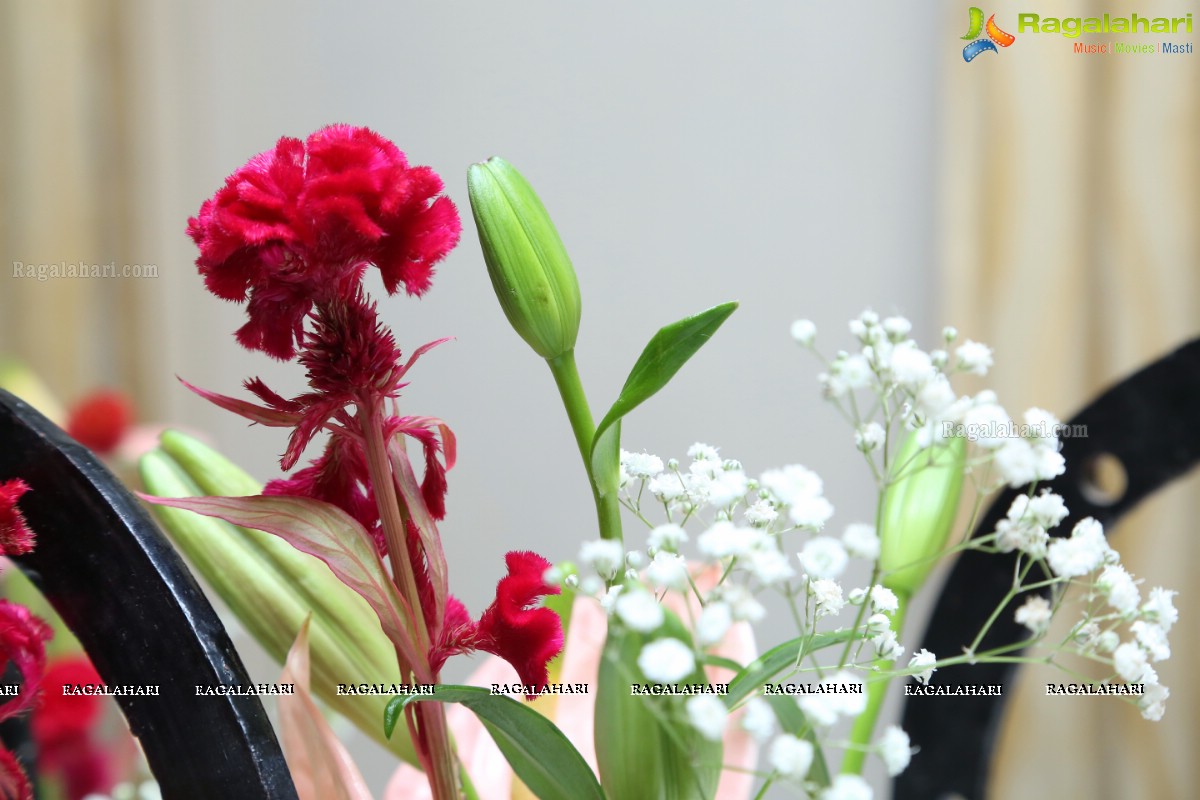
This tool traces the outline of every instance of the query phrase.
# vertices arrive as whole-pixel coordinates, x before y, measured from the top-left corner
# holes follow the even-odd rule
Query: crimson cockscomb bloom
[[[30,487],[21,479],[14,479],[0,484],[0,555],[20,555],[30,551],[34,543],[34,537],[17,505],[18,500]]]
[[[366,128],[334,124],[312,134],[306,141],[282,137],[273,150],[261,153],[227,179],[224,187],[189,220],[188,232],[201,251],[196,263],[209,291],[224,299],[246,303],[249,320],[236,334],[241,345],[283,359],[291,359],[302,337],[305,317],[319,298],[350,295],[370,264],[378,267],[389,295],[404,287],[409,295],[421,295],[429,288],[435,266],[458,242],[462,225],[452,201],[441,195],[443,182],[431,168],[409,165],[404,153],[388,140]]]

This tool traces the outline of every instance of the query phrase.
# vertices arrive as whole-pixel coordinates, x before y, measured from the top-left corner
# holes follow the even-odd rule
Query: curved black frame
[[[1200,463],[1200,342],[1197,338],[1109,389],[1068,423],[1087,425],[1087,438],[1063,438],[1062,451],[1067,463],[1067,473],[1043,486],[1063,496],[1071,515],[1056,531],[1066,536],[1076,521],[1091,516],[1108,526],[1146,497]],[[951,702],[910,700],[905,704],[902,725],[920,751],[910,767],[894,780],[894,800],[925,800],[953,795],[976,799],[986,797],[991,755],[999,734],[1005,710],[1005,696],[957,697]],[[1014,558],[967,551],[958,559],[942,588],[921,645],[938,655],[960,653],[1011,586]],[[1117,457],[1124,467],[1128,484],[1120,498],[1105,506],[1089,489],[1085,466],[1102,453]],[[979,664],[968,670],[951,670],[937,683],[951,686],[963,683],[1012,685],[1017,664]],[[980,647],[986,649],[1023,640],[1028,633],[1007,614],[1002,614]],[[976,529],[989,533],[1005,515],[1014,498],[1026,490],[1009,490],[998,496]]]
[[[93,455],[24,402],[0,390],[0,481],[20,477],[32,488],[19,503],[38,539],[33,553],[13,559],[42,592],[81,642],[107,685],[159,685],[160,696],[121,696],[117,699],[134,735],[139,739],[164,797],[170,800],[209,800],[217,798],[296,800],[297,795],[273,729],[259,700],[252,696],[196,696],[196,685],[249,685],[251,681],[213,608],[182,561],[138,502]]]

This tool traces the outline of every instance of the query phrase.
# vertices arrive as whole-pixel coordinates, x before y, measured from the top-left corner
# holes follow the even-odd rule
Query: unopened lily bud
[[[892,482],[884,494],[880,532],[880,567],[883,572],[883,585],[910,598],[923,583],[936,561],[935,556],[944,548],[955,519],[963,482],[966,453],[966,439],[958,437],[935,442],[927,448],[921,448],[917,432],[912,432],[893,460],[889,478]]]
[[[580,324],[581,304],[577,279],[568,255],[550,218],[537,195],[520,173],[503,159],[493,158],[486,162],[472,165],[468,173],[469,196],[481,246],[494,289],[506,316],[517,333],[543,358],[551,360],[573,350]]]

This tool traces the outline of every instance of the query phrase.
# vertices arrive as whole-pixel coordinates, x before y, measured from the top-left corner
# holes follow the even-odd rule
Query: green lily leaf
[[[590,767],[562,732],[548,719],[529,707],[504,695],[492,695],[489,690],[477,687],[452,685],[437,685],[434,695],[398,696],[388,703],[384,719],[384,732],[390,738],[408,703],[430,701],[461,703],[476,715],[492,737],[517,776],[542,800],[603,800],[605,795]]]
[[[620,420],[635,408],[663,388],[678,371],[708,340],[738,306],[737,302],[727,302],[661,328],[648,343],[632,369],[617,399],[597,427],[592,441],[591,460],[594,481],[601,494],[606,495],[616,490],[618,481]]]
[[[843,643],[855,637],[855,631],[843,630],[830,633],[820,633],[810,638],[806,636],[793,639],[778,645],[760,656],[735,675],[729,682],[729,693],[723,698],[728,707],[732,708],[764,684],[769,682],[780,673],[793,666],[806,655],[821,649]],[[859,637],[864,635],[860,630]]]

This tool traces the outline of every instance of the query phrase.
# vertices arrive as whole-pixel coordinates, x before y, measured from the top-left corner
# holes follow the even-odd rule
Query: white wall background
[[[161,364],[165,418],[207,431],[219,446],[264,479],[275,477],[284,437],[210,408],[173,382],[174,373],[216,391],[237,394],[242,378],[258,374],[283,393],[300,388],[300,370],[239,349],[232,337],[243,312],[202,292],[184,222],[230,173],[281,135],[302,137],[330,121],[367,125],[396,141],[412,161],[438,169],[465,218],[463,243],[442,266],[433,291],[420,301],[397,297],[382,306],[404,350],[449,334],[457,338],[420,362],[404,408],[445,418],[460,436],[460,463],[451,475],[448,519],[442,528],[455,591],[476,614],[487,604],[507,549],[532,548],[555,560],[574,556],[580,540],[594,536],[592,506],[575,446],[547,369],[508,327],[491,292],[466,203],[465,170],[470,163],[499,153],[523,170],[550,209],[577,268],[585,304],[577,357],[597,416],[611,401],[644,343],[660,325],[729,298],[742,307],[669,388],[626,421],[625,446],[679,457],[697,439],[717,445],[753,472],[795,461],[819,470],[838,512],[834,526],[871,517],[871,484],[845,425],[817,396],[816,363],[789,340],[788,325],[800,315],[817,321],[828,352],[847,341],[845,321],[866,306],[912,316],[920,339],[934,333],[932,190],[938,21],[931,6],[878,4],[850,11],[843,3],[698,4],[686,3],[363,4],[242,3],[220,0],[183,7],[143,3],[144,84],[135,102],[144,107],[144,162],[137,180],[148,237],[137,260],[160,265],[162,338],[143,344]],[[376,787],[388,772],[383,758],[367,766]],[[451,665],[451,677],[462,677],[471,665]]]

